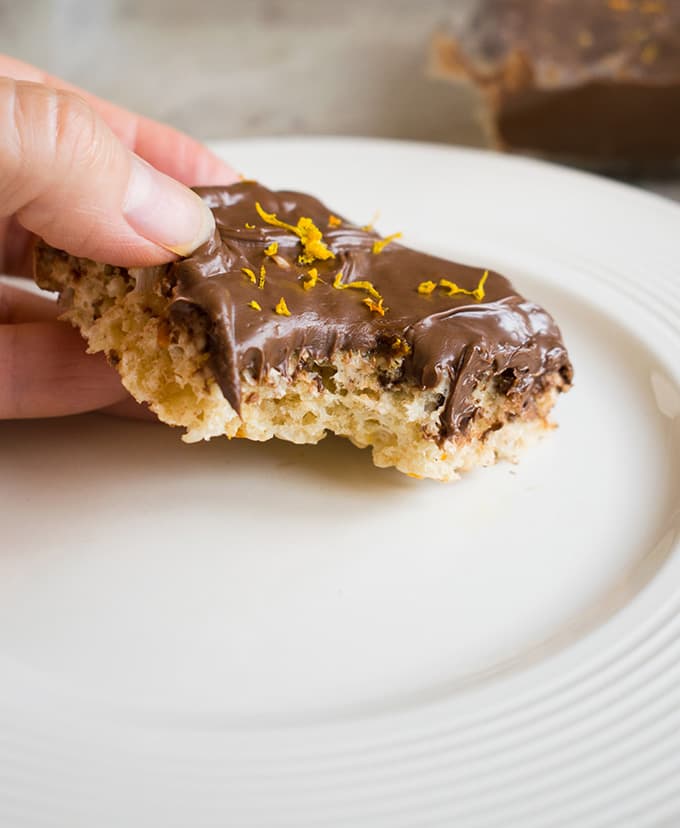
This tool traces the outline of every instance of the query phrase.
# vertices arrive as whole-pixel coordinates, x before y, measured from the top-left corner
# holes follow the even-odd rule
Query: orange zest
[[[482,276],[476,288],[472,290],[461,287],[454,282],[444,279],[439,279],[439,286],[446,290],[448,296],[463,295],[467,295],[471,296],[477,301],[481,302],[485,296],[485,284],[488,278],[489,272],[487,269]],[[420,283],[429,285],[430,283]]]
[[[303,286],[304,290],[309,290],[315,287],[319,279],[318,274],[318,270],[315,268],[311,268],[308,272],[302,275],[303,282]]]
[[[333,283],[333,287],[340,290],[351,289],[364,290],[372,297],[377,300],[381,300],[382,298],[379,292],[375,288],[371,282],[367,281],[356,281],[348,283],[342,283],[342,270],[336,276]]]
[[[372,251],[373,254],[379,254],[392,242],[397,239],[401,238],[403,234],[400,232],[398,232],[386,237],[382,239],[376,240],[373,242]]]
[[[255,207],[260,217],[268,224],[285,229],[299,237],[304,251],[297,260],[302,264],[311,264],[315,259],[324,260],[334,257],[334,253],[324,244],[322,234],[310,218],[302,217],[298,220],[297,225],[293,225],[277,218],[276,214],[265,212],[260,203],[256,202]]]
[[[283,297],[281,297],[275,308],[275,312],[279,315],[290,316],[291,314]]]
[[[367,306],[370,311],[384,317],[385,313],[385,309],[383,305],[383,300],[381,297],[377,302],[373,299],[368,297],[363,300],[363,304]]]
[[[428,280],[420,283],[417,288],[417,292],[422,295],[429,295],[433,293],[437,286],[435,282]]]

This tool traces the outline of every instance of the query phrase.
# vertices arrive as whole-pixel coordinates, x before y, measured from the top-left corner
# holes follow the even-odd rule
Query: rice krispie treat
[[[183,427],[188,443],[223,435],[261,441],[276,437],[298,443],[316,443],[330,432],[347,437],[358,447],[371,446],[376,466],[392,466],[413,476],[452,480],[465,470],[503,458],[515,460],[526,442],[550,428],[549,414],[559,393],[569,389],[573,372],[558,329],[547,311],[520,296],[502,275],[461,265],[401,246],[397,236],[380,237],[370,226],[360,227],[333,213],[314,197],[295,192],[274,192],[255,182],[245,181],[226,187],[197,190],[215,213],[217,229],[213,239],[187,258],[167,266],[128,270],[73,257],[41,243],[36,249],[36,279],[42,287],[59,292],[64,318],[81,330],[92,352],[104,352],[134,398],[147,404],[166,423]]]

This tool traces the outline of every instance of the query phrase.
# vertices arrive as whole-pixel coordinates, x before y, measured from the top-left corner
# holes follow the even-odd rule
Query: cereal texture
[[[222,394],[211,369],[206,318],[197,312],[184,318],[181,325],[167,314],[172,292],[162,269],[126,270],[75,258],[41,244],[36,251],[36,279],[43,288],[59,292],[63,317],[80,330],[92,353],[103,352],[119,372],[124,385],[136,400],[147,403],[164,423],[185,428],[184,441],[193,442],[223,435],[261,441],[275,437],[297,443],[316,443],[330,433],[346,437],[359,447],[371,446],[374,463],[380,467],[393,467],[412,476],[447,481],[476,466],[487,466],[501,459],[516,461],[524,446],[553,426],[547,417],[560,391],[568,388],[568,381],[558,371],[545,376],[529,399],[505,393],[498,378],[480,375],[474,395],[476,413],[463,433],[450,437],[442,434],[440,418],[442,399],[447,397],[449,378],[443,378],[438,386],[424,389],[400,378],[401,354],[388,356],[341,350],[319,363],[296,353],[286,372],[270,368],[260,379],[243,372],[241,379],[242,408],[239,416]]]

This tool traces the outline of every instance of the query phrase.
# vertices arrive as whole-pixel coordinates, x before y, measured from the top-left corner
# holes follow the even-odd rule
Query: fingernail
[[[180,256],[186,256],[210,239],[215,229],[214,217],[211,211],[198,195],[180,183],[156,170],[137,156],[133,155],[128,186],[123,205],[123,214],[134,231],[148,240]]]

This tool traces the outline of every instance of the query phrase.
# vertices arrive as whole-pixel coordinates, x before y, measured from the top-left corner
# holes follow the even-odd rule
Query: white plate
[[[186,447],[173,430],[97,417],[0,426],[2,538],[0,562],[0,825],[139,828],[162,826],[480,826],[671,826],[680,818],[680,558],[678,539],[680,412],[680,207],[621,186],[531,161],[432,146],[358,140],[293,139],[221,144],[218,149],[244,171],[277,187],[309,188],[342,213],[363,220],[380,208],[382,231],[402,230],[411,245],[501,270],[557,316],[576,367],[576,388],[557,405],[560,427],[520,462],[480,471],[453,485],[419,482],[372,467],[368,454],[334,439],[316,447],[219,441]]]

